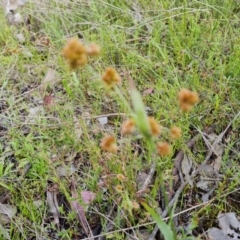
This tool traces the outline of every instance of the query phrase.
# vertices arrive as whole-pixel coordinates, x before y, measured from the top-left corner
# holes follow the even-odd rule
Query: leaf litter
[[[17,211],[17,208],[14,206],[8,204],[4,204],[0,203],[0,224],[4,225],[9,224],[12,220],[12,218],[16,215]]]
[[[236,240],[240,239],[240,223],[236,216],[237,215],[233,212],[229,212],[227,213],[220,213],[217,217],[218,223],[220,228],[212,228],[208,229],[207,233],[208,233],[209,240],[217,240],[221,239],[228,240]]]
[[[72,199],[70,203],[71,205],[72,211],[76,213],[81,224],[87,236],[93,236],[92,232],[86,217],[85,212],[86,205],[88,205],[94,200],[96,196],[93,192],[87,191],[81,191],[81,195],[82,201],[84,205],[81,205],[78,200],[79,197],[77,192],[75,183],[72,180],[71,186],[71,190],[73,201]]]
[[[58,200],[57,196],[58,192],[58,186],[57,184],[53,184],[48,188],[47,193],[47,201],[49,208],[50,213],[53,215],[54,221],[53,221],[55,225],[59,226],[60,220],[59,221],[60,216]]]
[[[183,173],[185,176],[186,182],[187,180],[192,187],[193,187],[193,182],[190,176],[190,172],[192,168],[193,164],[192,158],[189,156],[191,155],[185,154],[183,159],[182,162],[181,168]]]

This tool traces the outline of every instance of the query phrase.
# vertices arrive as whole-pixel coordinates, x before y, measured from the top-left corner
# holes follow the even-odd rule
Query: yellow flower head
[[[117,84],[121,82],[121,78],[115,69],[111,67],[108,67],[105,71],[102,76],[102,81],[107,85],[105,86],[112,87]]]
[[[118,180],[123,181],[127,178],[122,174],[117,174],[117,176]]]
[[[123,187],[121,185],[117,185],[116,188],[117,193],[118,192],[122,192],[123,191]]]
[[[190,111],[193,106],[198,102],[199,102],[199,97],[197,93],[184,88],[185,89],[180,90],[180,92],[178,94],[178,98],[181,110],[185,112]]]
[[[154,136],[159,136],[161,132],[161,127],[156,120],[152,117],[148,117],[149,124],[150,126],[151,134]]]
[[[139,204],[135,201],[133,201],[132,204],[132,208],[135,209],[139,209],[140,208]]]
[[[170,147],[169,143],[165,142],[161,142],[157,144],[157,151],[159,155],[159,156],[163,157],[169,155],[171,152],[171,145]]]
[[[122,131],[123,135],[127,135],[132,134],[135,130],[135,121],[133,119],[129,119],[125,121],[122,125]]]
[[[170,136],[173,140],[181,138],[182,134],[182,132],[180,128],[176,126],[173,126],[170,131]]]
[[[75,69],[86,64],[87,64],[87,54],[85,46],[82,43],[79,39],[75,38],[71,38],[67,43],[63,49],[62,52],[63,57],[66,59],[72,69]]]
[[[107,151],[112,153],[116,153],[118,149],[118,147],[117,147],[115,138],[113,136],[107,135],[109,136],[106,136],[103,138],[101,140],[100,146],[102,150]]]

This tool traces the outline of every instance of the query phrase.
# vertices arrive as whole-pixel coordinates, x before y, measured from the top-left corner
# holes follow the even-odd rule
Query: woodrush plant
[[[114,92],[122,101],[128,111],[127,113],[128,119],[122,123],[121,133],[124,135],[132,135],[137,130],[138,130],[145,142],[145,146],[149,156],[154,156],[156,153],[160,158],[164,158],[172,153],[172,147],[170,143],[159,139],[164,128],[159,124],[155,118],[146,114],[145,106],[140,93],[136,88],[132,80],[130,83],[130,91],[133,109],[125,98],[120,89],[120,85],[122,80],[116,69],[112,67],[108,67],[101,76],[101,80],[106,90]],[[63,49],[63,56],[66,60],[73,74],[74,81],[77,81],[77,76],[75,71],[79,68],[84,67],[88,62],[88,57],[97,56],[100,54],[100,48],[97,44],[93,43],[86,47],[81,41],[76,38],[71,38],[67,43]],[[178,96],[179,106],[184,113],[190,111],[199,100],[198,94],[187,89],[183,89],[179,91]],[[175,239],[174,233],[170,228],[145,201],[138,197],[140,203],[152,216],[166,239]],[[117,144],[117,138],[111,135],[106,135],[101,139],[100,144],[101,149],[112,154],[117,154],[119,148]],[[133,200],[130,200],[127,192],[121,183],[115,186],[116,192],[127,196],[122,199],[125,199],[124,205],[131,215],[133,209],[139,209],[139,205],[137,201]],[[174,126],[169,130],[169,136],[172,142],[181,137],[182,133],[180,127]],[[117,174],[117,178],[122,184],[126,178],[122,173]]]

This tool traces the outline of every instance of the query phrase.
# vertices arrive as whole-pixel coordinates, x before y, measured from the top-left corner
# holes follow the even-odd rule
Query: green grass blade
[[[133,89],[131,92],[131,95],[134,108],[136,116],[136,119],[137,125],[140,131],[146,138],[150,138],[151,136],[150,132],[150,128],[146,112],[145,111],[145,107],[140,94],[137,90]]]
[[[145,202],[141,202],[141,203],[146,210],[150,213],[152,217],[156,222],[160,230],[164,237],[164,239],[169,240],[175,240],[175,238],[174,234],[169,225],[167,225],[157,213],[150,207]]]

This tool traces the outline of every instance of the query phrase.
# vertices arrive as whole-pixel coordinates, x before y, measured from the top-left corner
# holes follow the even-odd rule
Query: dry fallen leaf
[[[74,122],[74,127],[77,140],[79,140],[81,138],[83,131],[82,132],[82,127],[78,119],[74,116],[74,120],[73,118]]]
[[[76,199],[70,202],[72,210],[72,211],[76,212],[80,222],[86,234],[89,235],[90,232],[91,234],[91,230],[88,223],[87,219],[86,219],[84,206],[80,205],[78,201],[77,202],[78,195],[76,189],[75,183],[73,181],[71,185],[71,190],[73,199]],[[81,194],[82,200],[84,204],[90,204],[95,198],[95,194],[89,191],[82,191]]]
[[[183,159],[182,162],[181,167],[182,171],[185,176],[186,182],[187,180],[192,187],[193,185],[193,181],[191,180],[190,173],[193,163],[193,162],[190,156],[186,154],[185,154]]]
[[[213,180],[217,179],[217,174],[216,172],[211,165],[207,164],[204,164],[199,170],[200,175],[200,179],[197,183],[196,186],[206,192],[202,194],[202,198],[203,202],[204,202],[208,201],[210,196],[216,188],[217,186],[217,182]]]
[[[48,36],[43,34],[40,34],[35,41],[35,46],[45,46],[45,47],[50,45],[50,40]]]
[[[227,213],[222,213],[218,215],[219,227],[222,229],[216,228],[211,228],[207,231],[209,239],[212,240],[217,240],[221,239],[228,240],[236,240],[240,239],[240,230],[239,232],[240,227],[240,223],[237,218],[235,213],[234,212],[231,212]]]
[[[18,13],[16,13],[13,18],[13,23],[18,24],[23,23],[24,22],[22,16]],[[24,41],[25,43],[25,40]]]
[[[102,125],[106,125],[108,122],[108,118],[106,117],[102,117],[98,118],[99,123]]]
[[[12,10],[16,10],[18,7],[23,6],[26,2],[26,0],[2,0],[1,3],[3,8],[6,13],[8,13]]]
[[[94,200],[96,196],[96,194],[90,191],[81,191],[81,196],[84,203],[85,204],[90,204],[93,200],[94,202]]]
[[[9,232],[11,231],[5,228],[0,224],[0,237],[4,237],[2,238],[6,240],[11,240],[11,239]]]
[[[76,168],[72,163],[70,166],[65,165],[61,165],[56,168],[56,172],[59,177],[65,177],[71,175],[78,170]]]
[[[212,146],[210,147],[213,148],[213,151],[217,157],[214,161],[214,165],[213,166],[214,170],[218,173],[221,167],[222,157],[224,150],[223,145],[220,143],[218,143],[214,145],[212,145],[216,139],[217,139],[218,135],[217,135],[213,133],[208,135],[209,140]]]
[[[45,76],[42,81],[40,90],[41,90],[42,95],[46,90],[48,86],[51,87],[60,80],[60,79],[57,72],[54,70],[50,68],[49,68]]]
[[[54,95],[53,97],[50,93],[50,95],[46,95],[43,99],[43,106],[44,106],[46,110],[50,110],[51,106],[54,105]]]
[[[201,195],[203,196],[201,197],[203,202],[203,203],[209,201],[209,198],[214,191],[217,187],[217,185],[212,185],[211,188],[207,193]]]
[[[21,52],[24,57],[26,58],[30,58],[30,60],[33,56],[33,55],[27,47],[22,47],[22,48]]]
[[[0,224],[5,225],[5,224],[9,224],[11,221],[11,220],[17,212],[17,211],[16,207],[8,204],[4,204],[0,203]]]
[[[16,37],[19,43],[23,43],[27,40],[26,39],[22,33],[20,33],[16,35]]]
[[[143,91],[142,96],[144,96],[149,95],[153,93],[154,89],[152,86],[151,88],[149,88]]]
[[[196,185],[198,189],[199,188],[202,189],[204,191],[209,191],[210,189],[209,182],[212,183],[209,181],[203,180],[199,180],[201,181],[198,181]]]
[[[130,236],[127,236],[126,240],[140,239],[142,240],[149,239],[149,238],[151,234],[151,232],[150,232],[146,229],[140,229],[138,232],[137,230],[135,234],[131,233],[133,234],[130,234]],[[137,239],[136,237],[137,234]]]
[[[59,221],[60,213],[58,209],[59,209],[57,197],[57,194],[58,188],[56,184],[52,187],[49,187],[48,191],[47,192],[47,201],[50,211],[53,215],[54,219],[54,223],[57,225],[59,225]]]
[[[31,123],[37,123],[38,120],[42,112],[43,113],[44,111],[43,106],[38,106],[36,107],[30,107],[28,110],[29,114],[26,120],[26,122]]]
[[[147,177],[148,177],[148,174],[142,171],[139,171],[138,175],[137,173],[136,182],[139,190],[140,189],[143,187],[143,186]]]

